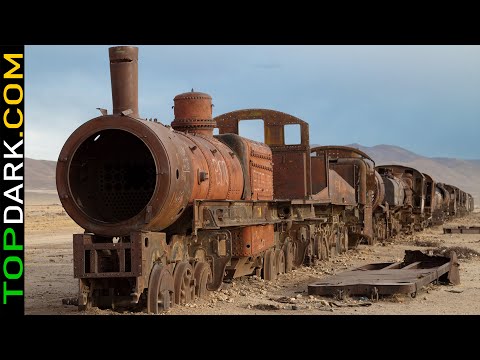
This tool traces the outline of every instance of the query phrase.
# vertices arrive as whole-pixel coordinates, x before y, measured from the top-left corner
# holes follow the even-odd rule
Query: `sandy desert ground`
[[[433,248],[440,246],[465,246],[480,253],[480,234],[470,235],[462,234],[444,235],[441,227],[434,227],[412,236],[399,239],[392,244],[369,246],[363,245],[328,262],[321,262],[313,267],[303,267],[281,276],[274,282],[269,283],[254,277],[243,278],[223,285],[221,290],[211,294],[209,298],[190,305],[174,307],[165,315],[209,314],[219,315],[228,314],[269,314],[308,315],[365,314],[480,314],[480,257],[474,255],[469,258],[459,258],[461,283],[457,286],[429,285],[414,298],[399,295],[374,301],[366,298],[351,298],[343,300],[307,295],[307,285],[317,280],[353,267],[375,262],[401,261],[405,249],[433,249],[422,245],[432,242]],[[113,315],[121,313],[110,310],[93,309],[86,312],[79,312],[76,306],[62,305],[62,299],[76,297],[78,284],[73,277],[72,248],[72,233],[83,232],[69,217],[61,206],[55,191],[26,192],[25,303],[25,314],[66,314],[73,315],[94,314]],[[480,215],[478,211],[464,218],[456,220],[445,225],[480,226]],[[281,298],[288,303],[276,301]],[[126,312],[122,314],[145,314]]]

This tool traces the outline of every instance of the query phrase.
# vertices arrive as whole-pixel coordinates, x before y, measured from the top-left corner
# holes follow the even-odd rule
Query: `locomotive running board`
[[[463,226],[459,226],[455,227],[444,227],[443,229],[443,233],[446,234],[460,233],[463,234],[480,234],[480,226],[473,226],[469,227]]]
[[[338,295],[342,298],[346,295],[366,295],[373,298],[379,295],[408,294],[414,297],[422,287],[434,281],[448,282],[455,285],[460,283],[457,257],[455,252],[451,251],[450,258],[441,256],[430,256],[418,251],[406,250],[403,262],[391,263],[379,263],[369,264],[324,279],[308,285],[308,295]]]

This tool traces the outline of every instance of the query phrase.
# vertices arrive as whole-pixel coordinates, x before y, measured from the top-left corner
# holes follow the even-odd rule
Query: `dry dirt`
[[[223,285],[221,290],[211,294],[209,298],[187,306],[176,306],[165,315],[208,314],[247,314],[332,315],[341,314],[480,314],[480,258],[474,256],[470,259],[459,259],[461,284],[456,286],[430,285],[419,293],[415,299],[408,296],[396,296],[375,301],[365,298],[351,298],[343,300],[307,295],[307,285],[317,280],[353,267],[375,262],[401,261],[406,249],[428,250],[433,248],[416,245],[434,244],[438,246],[464,246],[480,252],[480,235],[443,234],[442,227],[435,227],[388,244],[372,246],[361,245],[357,248],[328,262],[321,262],[314,267],[303,267],[281,276],[276,281],[269,283],[254,277],[246,277]],[[120,313],[109,310],[92,309],[86,312],[78,312],[76,306],[62,305],[62,299],[77,297],[77,281],[73,277],[72,248],[72,233],[83,232],[64,212],[55,194],[37,192],[27,194],[26,211],[25,314],[98,314],[111,315]],[[480,211],[445,225],[480,226]]]

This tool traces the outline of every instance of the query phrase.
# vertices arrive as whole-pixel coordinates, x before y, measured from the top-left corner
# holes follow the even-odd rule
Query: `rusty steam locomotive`
[[[366,154],[354,148],[335,146],[310,147],[308,123],[288,114],[272,110],[254,109],[235,111],[212,118],[212,99],[208,94],[192,91],[174,97],[174,121],[169,125],[140,118],[138,107],[138,48],[124,46],[109,48],[113,109],[113,115],[100,108],[102,115],[83,124],[69,137],[59,155],[56,178],[59,196],[66,211],[86,232],[73,235],[74,276],[79,279],[79,308],[137,305],[155,314],[175,304],[184,304],[219,288],[225,279],[256,274],[268,281],[300,265],[328,259],[363,241],[370,243],[444,222],[447,216],[463,215],[473,209],[473,197],[454,186],[437,183],[428,175],[411,168],[396,165],[375,167],[374,161]],[[239,120],[264,119],[264,144],[237,135]],[[285,145],[285,126],[293,124],[300,128],[300,144]],[[212,135],[217,126],[220,135]]]

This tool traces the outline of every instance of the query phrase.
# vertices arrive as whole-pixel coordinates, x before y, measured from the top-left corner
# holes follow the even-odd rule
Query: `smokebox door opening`
[[[82,143],[75,153],[69,169],[69,183],[73,198],[81,210],[95,220],[107,223],[116,223],[127,220],[135,216],[144,209],[152,197],[156,184],[156,169],[154,159],[148,147],[136,136],[126,131],[120,130],[103,130],[94,134]]]

